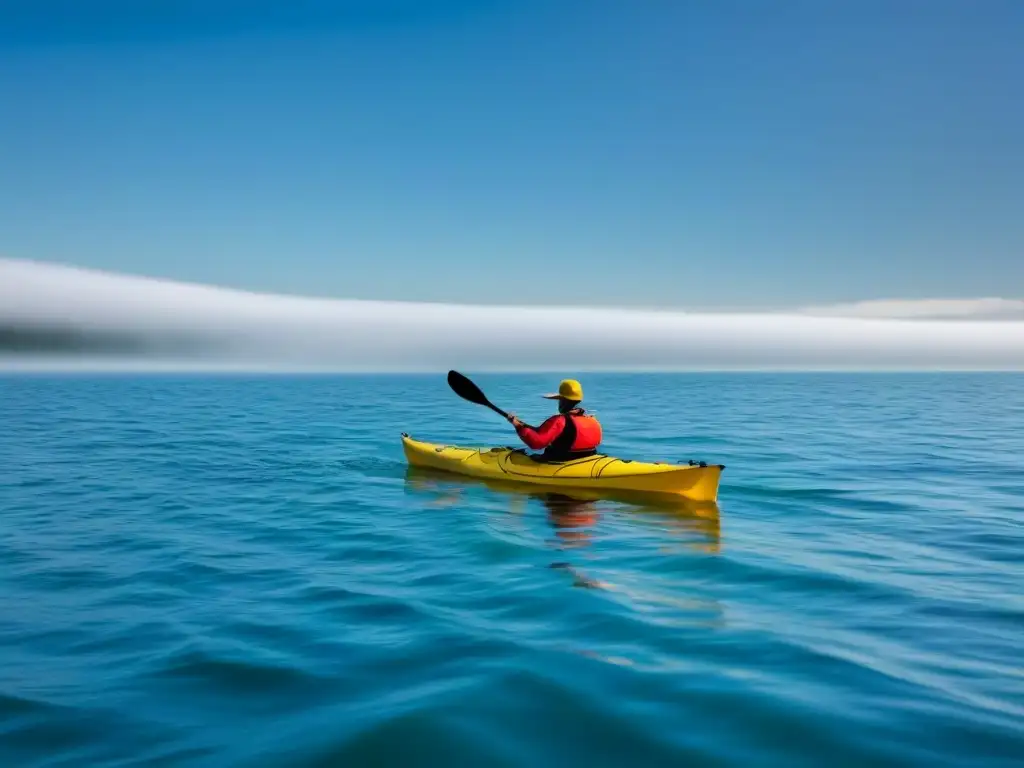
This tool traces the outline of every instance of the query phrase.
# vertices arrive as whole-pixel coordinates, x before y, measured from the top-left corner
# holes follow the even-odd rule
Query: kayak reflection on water
[[[654,529],[655,537],[663,541],[657,548],[661,554],[676,554],[681,549],[714,555],[721,551],[720,511],[716,502],[669,501],[662,497],[651,498],[647,495],[616,493],[597,494],[590,491],[542,491],[526,485],[480,478],[458,477],[436,470],[408,467],[405,488],[414,495],[431,497],[432,504],[471,507],[480,505],[479,499],[474,503],[472,488],[487,487],[507,500],[509,516],[528,524],[528,503],[536,500],[545,507],[547,522],[555,533],[554,546],[565,555],[590,544],[603,512],[611,512],[615,517],[633,520],[640,526]],[[724,618],[723,607],[715,601],[690,598],[672,586],[658,588],[656,584],[612,583],[590,577],[567,560],[559,559],[547,566],[572,576],[571,586],[587,589],[597,589],[649,610],[671,612],[664,620],[706,626],[720,626]]]
[[[576,499],[560,493],[536,493],[531,495],[539,499],[547,510],[548,520],[554,529],[556,535],[565,546],[583,546],[591,541],[586,527],[595,525],[600,517],[595,502]]]
[[[660,550],[668,554],[679,546],[709,554],[718,554],[721,550],[720,510],[716,502],[695,502],[684,499],[667,499],[663,496],[630,492],[606,492],[602,494],[587,490],[573,490],[546,491],[528,485],[482,478],[456,477],[448,473],[410,466],[406,473],[406,488],[420,495],[428,491],[434,498],[431,504],[449,506],[466,501],[459,495],[473,487],[484,487],[499,493],[509,500],[511,512],[519,514],[525,510],[524,503],[533,498],[544,505],[549,523],[563,546],[585,546],[592,541],[592,530],[599,521],[603,504],[619,505],[636,518],[638,525],[653,525],[673,535]]]
[[[591,543],[591,537],[587,529],[597,524],[600,514],[597,504],[592,500],[581,500],[562,493],[544,493],[531,490],[525,493],[517,493],[509,496],[512,513],[522,513],[521,505],[516,502],[535,499],[541,502],[547,511],[547,520],[554,531],[558,549],[563,550],[586,546]],[[452,507],[463,501],[461,493],[464,488],[462,483],[446,482],[432,473],[410,469],[407,473],[406,488],[420,495],[430,494],[430,506]],[[548,567],[567,571],[573,575],[575,586],[591,588],[609,586],[604,583],[582,575],[567,562],[559,561],[553,563]],[[494,483],[481,480],[480,485],[494,487]]]
[[[591,540],[587,528],[596,525],[600,514],[595,501],[576,499],[562,493],[535,493],[531,495],[540,500],[547,510],[548,520],[554,530],[559,543],[559,549],[586,546]],[[606,588],[607,584],[584,575],[567,562],[556,562],[551,564],[550,568],[567,570],[574,578],[573,585],[586,588]]]

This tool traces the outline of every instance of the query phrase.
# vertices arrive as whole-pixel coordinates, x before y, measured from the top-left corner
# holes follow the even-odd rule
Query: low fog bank
[[[804,308],[803,314],[822,316],[901,319],[952,319],[975,320],[1009,320],[1024,321],[1024,299],[981,298],[975,299],[873,300],[843,304]]]
[[[611,309],[502,307],[320,299],[272,295],[118,275],[27,261],[0,260],[0,366],[83,367],[357,370],[534,369],[585,370],[668,369],[1024,369],[1024,321],[1008,319],[935,320],[851,317],[827,308],[789,313],[689,313]]]

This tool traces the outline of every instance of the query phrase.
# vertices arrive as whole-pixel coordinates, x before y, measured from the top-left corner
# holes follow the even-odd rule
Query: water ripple
[[[1024,619],[1024,489],[1019,460],[1024,451],[1024,377],[997,375],[708,375],[586,377],[613,454],[656,459],[705,459],[727,464],[718,507],[667,509],[613,501],[584,502],[407,472],[397,439],[401,430],[447,443],[510,444],[507,424],[456,399],[431,377],[11,377],[0,379],[0,466],[0,765],[211,765],[546,764],[1012,765],[1024,756],[1024,676],[1020,664]],[[527,405],[551,386],[544,376],[481,377],[495,402]]]

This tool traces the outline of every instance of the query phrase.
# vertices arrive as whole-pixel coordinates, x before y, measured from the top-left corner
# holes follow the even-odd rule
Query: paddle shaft
[[[484,405],[488,407],[507,420],[509,419],[509,414],[499,408],[488,401]]]

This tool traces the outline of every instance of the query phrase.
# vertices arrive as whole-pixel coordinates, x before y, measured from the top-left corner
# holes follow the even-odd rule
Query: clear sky
[[[1024,295],[1024,6],[1019,0],[840,0],[829,2],[553,0],[301,2],[140,2],[19,0],[0,4],[0,255],[253,289],[352,298],[687,307],[774,307],[886,298],[1010,296]]]

